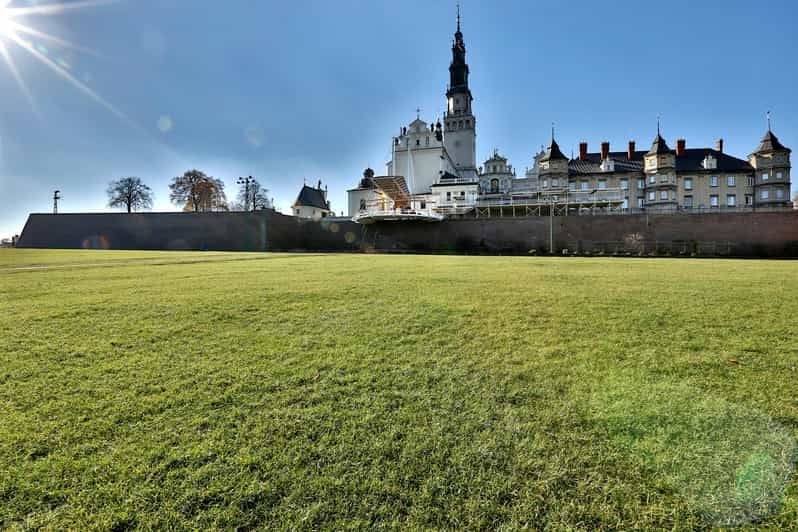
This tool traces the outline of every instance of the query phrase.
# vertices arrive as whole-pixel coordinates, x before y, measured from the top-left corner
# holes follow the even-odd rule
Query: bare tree
[[[184,211],[198,212],[221,211],[228,210],[227,201],[224,191],[224,183],[220,180],[209,176],[198,170],[194,169],[186,172],[181,176],[175,177],[170,184],[170,200],[177,205],[183,205]]]
[[[141,178],[135,177],[126,177],[111,182],[108,187],[107,192],[109,199],[109,206],[115,208],[126,208],[128,213],[142,209],[148,209],[152,207],[152,192],[150,188],[142,182]]]

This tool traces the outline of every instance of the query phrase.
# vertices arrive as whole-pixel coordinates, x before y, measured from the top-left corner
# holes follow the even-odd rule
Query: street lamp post
[[[53,214],[58,214],[58,201],[63,198],[61,198],[60,194],[60,190],[55,190],[53,196]]]
[[[239,177],[236,184],[244,185],[245,189],[245,194],[243,204],[245,212],[249,209],[250,185],[254,180],[251,176],[245,177]],[[253,211],[254,209],[254,197],[253,199]]]

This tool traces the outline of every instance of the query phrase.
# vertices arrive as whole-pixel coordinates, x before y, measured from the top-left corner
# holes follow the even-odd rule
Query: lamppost
[[[61,198],[60,194],[60,190],[55,190],[53,196],[53,214],[58,214],[58,201],[63,198]]]
[[[239,177],[237,181],[237,185],[244,185],[245,189],[245,195],[243,203],[244,205],[244,209],[246,212],[249,208],[250,194],[250,185],[254,183],[255,179],[251,176],[245,177]],[[252,202],[253,206],[253,212],[255,209],[255,198],[253,193],[253,198]]]

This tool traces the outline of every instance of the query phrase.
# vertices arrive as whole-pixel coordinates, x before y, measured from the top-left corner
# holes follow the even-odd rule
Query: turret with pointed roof
[[[646,155],[657,155],[668,154],[672,152],[672,151],[667,144],[666,140],[658,132],[652,144],[652,147]]]
[[[556,160],[568,160],[566,156],[562,152],[556,140],[552,136],[551,142],[546,151],[544,155],[540,158],[540,162],[546,162]]]
[[[770,153],[779,151],[784,152],[791,153],[791,150],[782,145],[777,137],[776,137],[769,128],[754,153],[758,154],[763,153]]]
[[[749,162],[754,169],[754,205],[766,207],[787,207],[791,206],[790,198],[791,184],[790,174],[791,170],[790,154],[791,150],[783,145],[772,131],[771,126],[770,113],[768,113],[768,129],[755,151],[749,155]]]

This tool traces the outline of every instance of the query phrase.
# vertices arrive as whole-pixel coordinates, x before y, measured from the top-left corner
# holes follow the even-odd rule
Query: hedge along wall
[[[362,225],[340,220],[309,221],[268,211],[253,213],[191,213],[31,214],[19,240],[19,247],[163,250],[173,249],[259,251],[372,251],[460,252],[465,253],[548,253],[550,219],[546,217],[458,219],[435,223],[408,222]],[[556,254],[567,248],[571,252],[642,254],[706,255],[798,257],[798,211],[764,213],[579,216],[553,218],[554,247]]]

